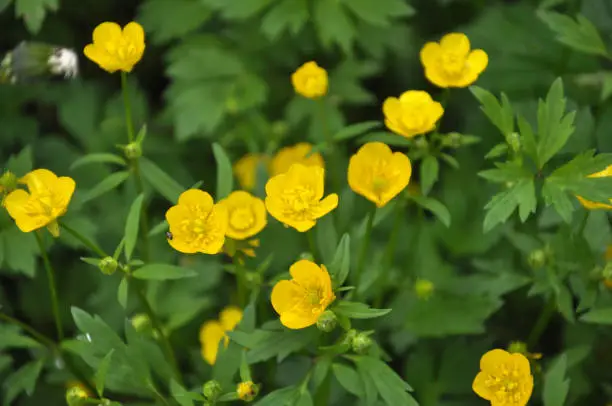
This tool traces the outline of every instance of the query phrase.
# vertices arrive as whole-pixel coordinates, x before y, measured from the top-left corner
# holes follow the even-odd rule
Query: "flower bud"
[[[112,257],[108,256],[102,259],[101,259],[98,265],[98,266],[102,273],[107,274],[105,275],[110,275],[114,274],[117,269],[118,265],[118,262]]]
[[[138,158],[142,156],[142,148],[139,142],[132,142],[130,143],[124,147],[124,153],[126,157],[130,160],[133,160]]]
[[[358,333],[352,341],[352,348],[355,353],[363,355],[367,353],[372,345],[373,341],[367,334],[363,333]]]
[[[215,402],[222,392],[222,388],[219,382],[215,380],[211,380],[206,382],[203,386],[202,392],[204,396],[208,402]]]
[[[531,252],[528,257],[528,263],[530,267],[534,270],[539,269],[546,265],[547,261],[547,257],[546,252],[542,249],[538,249]]]
[[[462,144],[462,134],[457,132],[452,132],[448,134],[447,134],[446,138],[444,141],[445,144],[453,148],[459,148]]]
[[[314,257],[312,253],[308,252],[304,252],[300,254],[299,258],[302,259],[304,259],[315,262],[314,261]]]
[[[271,128],[272,134],[280,138],[284,136],[288,132],[289,128],[287,124],[285,122],[281,121],[276,121],[272,124]]]
[[[513,353],[519,353],[525,355],[528,353],[526,343],[519,341],[512,341],[508,347],[508,352]]]
[[[337,318],[335,314],[331,310],[327,310],[321,314],[318,319],[316,325],[319,330],[325,332],[330,332],[334,330],[337,324]]]
[[[356,330],[354,329],[349,329],[351,330],[347,331],[343,339],[343,344],[353,345],[352,344],[352,343],[354,339],[357,335],[358,334]]]
[[[134,315],[131,319],[131,323],[135,330],[140,333],[148,332],[152,331],[152,323],[148,315],[143,313],[139,313]]]
[[[18,183],[18,179],[16,175],[11,172],[7,170],[0,178],[0,191],[4,191],[9,192],[17,188]]]
[[[226,111],[230,114],[235,114],[239,111],[239,107],[238,102],[235,97],[231,96],[226,100],[225,105]]]
[[[424,279],[418,279],[415,284],[414,289],[416,294],[419,299],[428,300],[432,295],[435,289],[434,285],[431,281]]]
[[[66,401],[68,406],[83,406],[87,404],[88,395],[85,390],[78,386],[73,386],[66,391]]]
[[[239,399],[243,400],[245,402],[250,402],[254,400],[257,396],[259,392],[259,386],[255,384],[251,381],[245,381],[247,382],[242,382],[237,385],[236,391]]]
[[[414,144],[417,149],[425,150],[428,146],[428,143],[424,136],[419,136],[414,140]]]
[[[262,281],[262,277],[260,273],[259,272],[249,271],[246,275],[246,280],[248,285],[252,287],[256,287],[261,285]]]
[[[520,136],[518,133],[514,132],[508,136],[507,141],[508,144],[512,150],[516,153],[520,152],[521,147],[521,143]]]

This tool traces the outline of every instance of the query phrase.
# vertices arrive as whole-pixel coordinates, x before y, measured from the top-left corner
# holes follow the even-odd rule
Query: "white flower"
[[[58,75],[64,75],[64,78],[75,78],[78,74],[78,58],[76,54],[73,50],[65,48],[57,48],[49,58],[48,60],[48,64],[52,73]]]

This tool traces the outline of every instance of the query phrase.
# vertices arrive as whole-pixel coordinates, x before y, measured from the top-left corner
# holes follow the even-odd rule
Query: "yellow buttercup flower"
[[[383,111],[385,118],[385,124],[391,131],[408,138],[412,138],[420,134],[424,134],[431,131],[435,128],[437,121],[442,117],[444,110],[441,104],[434,101],[428,93],[424,91],[419,91],[412,90],[404,92],[399,98],[394,97],[390,97],[385,100],[383,104]]]
[[[531,396],[533,388],[533,378],[530,367],[529,361],[523,354],[517,353],[512,353],[499,349],[494,349],[483,355],[480,361],[480,371],[475,378],[472,386],[475,393],[484,399],[490,401],[492,406],[525,406],[529,400]]]
[[[263,164],[267,166],[269,158],[267,156],[260,154],[251,154],[249,153],[241,158],[234,164],[233,169],[235,175],[242,189],[251,191],[255,188],[256,184],[257,171],[258,165]]]
[[[119,25],[113,22],[103,22],[94,29],[93,36],[93,43],[88,45],[84,49],[85,56],[97,64],[103,69],[110,73],[120,70],[124,72],[131,72],[133,68],[142,58],[145,48],[145,36],[144,31],[141,25],[135,22],[131,22],[122,29]]]
[[[467,87],[476,81],[478,77],[486,68],[488,64],[488,55],[481,49],[471,50],[470,42],[467,36],[461,33],[451,33],[444,36],[439,43],[435,42],[429,42],[421,49],[420,56],[421,62],[425,70],[425,75],[430,82],[441,88],[458,87]]]
[[[326,70],[313,61],[309,61],[301,66],[292,74],[291,79],[295,92],[306,98],[313,99],[323,96],[327,93],[328,87],[328,75]]]
[[[219,316],[219,320],[212,320],[203,324],[200,330],[199,337],[201,345],[201,353],[204,360],[209,364],[214,365],[217,355],[219,344],[223,339],[226,348],[229,343],[229,338],[226,333],[233,330],[242,319],[243,313],[241,309],[233,306],[228,306],[222,310]]]
[[[303,142],[292,146],[285,147],[279,150],[272,160],[271,165],[271,172],[272,176],[287,172],[293,163],[300,163],[306,166],[318,166],[324,169],[324,160],[319,152],[310,153],[313,147],[312,144]]]
[[[292,165],[286,173],[277,175],[270,179],[265,186],[266,194],[265,204],[268,211],[273,217],[286,225],[294,228],[301,233],[307,231],[316,224],[316,220],[336,208],[338,204],[338,194],[331,194],[324,198],[324,178],[325,170],[319,166],[309,167],[298,163]]]
[[[59,177],[49,170],[43,169],[36,169],[24,176],[19,182],[27,184],[29,192],[19,189],[13,191],[5,197],[4,204],[9,214],[15,221],[19,229],[23,232],[30,232],[46,226],[54,237],[59,236],[59,225],[56,220],[65,214],[75,189],[75,181],[69,177]]]
[[[207,254],[216,254],[220,252],[225,241],[225,236],[228,224],[228,216],[225,207],[218,204],[214,205],[213,199],[208,193],[197,189],[190,189],[181,194],[176,205],[171,207],[166,213],[166,218],[172,238],[168,239],[169,244],[176,250],[180,252],[190,254],[199,252]]]
[[[228,217],[228,225],[226,235],[235,240],[244,240],[253,236],[261,231],[267,225],[267,213],[263,200],[254,196],[247,192],[243,191],[234,191],[226,198],[217,203],[226,209]]]
[[[580,196],[576,196],[580,203],[587,209],[608,209],[608,210],[612,209],[612,204],[607,204],[603,203],[595,202],[587,200]],[[590,175],[587,177],[595,178],[604,177],[608,177],[612,176],[612,165],[599,172]],[[612,203],[612,197],[609,201]]]
[[[302,329],[315,324],[320,316],[335,299],[329,273],[324,265],[319,266],[311,261],[302,259],[292,265],[289,271],[292,279],[279,281],[274,287],[271,294],[271,300],[273,308],[280,316],[281,323],[286,327],[292,329]]]
[[[376,204],[379,208],[384,206],[392,199],[405,189],[410,180],[412,169],[410,160],[404,153],[394,152],[385,144],[380,142],[370,142],[363,145],[350,159],[348,169],[348,182],[351,189]]]

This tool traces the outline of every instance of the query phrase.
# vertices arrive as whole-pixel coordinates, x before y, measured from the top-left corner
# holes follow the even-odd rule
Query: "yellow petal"
[[[123,29],[123,36],[131,43],[135,45],[139,45],[144,46],[145,38],[145,34],[142,26],[136,22],[129,22]]]
[[[285,187],[287,176],[286,172],[275,176],[268,180],[265,186],[265,191],[268,196],[274,196],[282,193]]]
[[[292,264],[289,270],[290,274],[295,282],[299,285],[303,287],[310,286],[315,286],[319,285],[319,282],[323,273],[322,269],[315,263],[309,260],[302,259]]]
[[[420,58],[422,65],[427,67],[435,65],[438,63],[438,59],[442,51],[439,43],[433,42],[427,42],[423,47],[420,52]]]
[[[14,219],[18,217],[26,215],[24,206],[29,201],[30,195],[25,191],[21,189],[18,189],[13,191],[7,195],[4,201],[4,205],[8,212],[10,216]]]
[[[26,183],[31,194],[35,194],[40,193],[46,193],[54,185],[58,178],[54,173],[46,169],[37,169],[30,172],[22,178],[22,181]]]
[[[472,388],[475,393],[482,398],[486,400],[491,400],[494,395],[485,383],[488,378],[486,373],[480,371],[475,378],[472,384]]]
[[[222,326],[225,331],[232,331],[241,320],[243,315],[243,313],[241,309],[237,307],[233,306],[228,306],[222,310],[219,316],[219,320]]]
[[[72,178],[68,177],[59,177],[55,185],[55,203],[63,207],[64,211],[68,205],[71,199],[76,187],[76,183]]]
[[[102,44],[107,42],[111,42],[120,41],[122,36],[122,32],[121,27],[117,24],[113,22],[103,22],[97,26],[94,30],[93,35],[93,44]]]
[[[452,86],[452,82],[447,78],[442,69],[433,65],[432,67],[425,67],[425,75],[428,81],[437,86],[441,88],[447,88]]]
[[[401,108],[401,104],[398,98],[392,97],[388,97],[383,103],[383,113],[387,120],[395,121],[401,114],[402,109]]]
[[[401,94],[399,100],[402,105],[407,106],[411,106],[424,105],[426,106],[432,103],[433,101],[431,97],[428,92],[415,90],[410,90]]]
[[[523,354],[519,353],[512,353],[514,354],[510,354],[510,357],[511,361],[516,367],[521,375],[530,375],[531,373],[530,364],[528,359]]]
[[[305,293],[303,288],[302,288],[294,282],[286,280],[278,281],[273,288],[271,294],[271,303],[275,311],[280,315],[291,310],[299,305],[301,299]]]
[[[327,214],[333,210],[338,206],[339,202],[339,198],[337,194],[333,193],[321,200],[316,208],[314,215],[315,219],[322,217]]]
[[[199,337],[202,345],[202,354],[205,361],[212,365],[215,363],[219,345],[225,334],[225,333],[220,323],[216,321],[209,321],[202,326]]]
[[[317,314],[300,313],[286,312],[281,315],[280,320],[282,324],[286,327],[290,329],[301,329],[309,327],[316,323],[319,315]]]
[[[494,373],[499,365],[507,362],[511,359],[510,355],[507,351],[499,349],[493,349],[484,354],[481,358],[480,363],[480,367],[481,371],[485,372]]]
[[[190,207],[196,206],[204,211],[208,211],[212,210],[214,203],[212,198],[210,194],[201,190],[197,189],[190,189],[180,194],[178,201],[178,205],[184,205]]]
[[[470,71],[474,71],[477,75],[483,72],[486,68],[488,64],[488,56],[485,51],[479,49],[472,51],[469,55],[467,59],[468,66]]]
[[[465,34],[461,33],[451,33],[446,35],[441,39],[440,44],[444,52],[452,52],[462,56],[467,56],[470,51],[470,42],[468,38]]]

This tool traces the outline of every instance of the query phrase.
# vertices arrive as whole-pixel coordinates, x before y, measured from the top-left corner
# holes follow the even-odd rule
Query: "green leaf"
[[[557,40],[562,43],[576,50],[593,55],[607,56],[608,54],[605,44],[595,26],[586,18],[582,15],[577,15],[576,20],[566,15],[551,11],[539,10],[537,14],[539,18],[547,24],[551,30],[557,34]]]
[[[571,201],[561,187],[552,182],[547,179],[544,183],[542,190],[542,195],[547,206],[553,205],[554,208],[564,221],[569,224],[572,218],[572,214],[574,210],[574,206]]]
[[[15,11],[17,16],[22,18],[28,30],[32,34],[37,34],[41,28],[46,15],[47,11],[55,11],[58,7],[58,0],[15,0]]]
[[[180,194],[185,190],[182,186],[161,169],[153,162],[143,157],[139,158],[141,170],[144,177],[152,186],[154,189],[172,203],[176,203]]]
[[[544,377],[544,382],[542,395],[544,406],[564,406],[569,390],[570,380],[566,379],[567,369],[567,358],[566,354],[561,354],[551,365],[547,370]]]
[[[350,54],[353,40],[356,34],[354,24],[349,17],[339,1],[314,0],[314,22],[321,41],[326,48],[330,48],[334,44],[338,44],[345,53]]]
[[[7,325],[0,325],[0,350],[11,348],[40,348],[41,344],[35,340],[29,337],[24,335],[17,329]]]
[[[222,146],[217,143],[213,143],[212,147],[214,156],[217,164],[217,186],[215,199],[218,201],[227,197],[233,189],[233,176],[231,160],[230,160]]]
[[[333,213],[330,215],[325,216],[317,221],[316,236],[317,246],[322,258],[322,263],[329,264],[333,257],[335,248],[338,244],[338,237],[335,226]]]
[[[82,166],[95,163],[109,163],[116,164],[122,166],[126,166],[127,162],[120,156],[114,154],[108,153],[91,153],[93,154],[88,154],[78,159],[70,166],[70,170],[74,170]]]
[[[299,388],[292,386],[288,386],[271,392],[261,399],[255,403],[255,406],[269,406],[290,405],[293,399],[297,396],[299,392]]]
[[[239,370],[244,350],[244,348],[231,339],[227,348],[221,341],[220,343],[217,358],[213,367],[213,379],[218,380],[222,387],[227,387],[233,384],[234,380],[234,376]]]
[[[509,100],[503,92],[501,98],[501,104],[493,94],[477,86],[471,86],[470,90],[474,96],[478,99],[481,104],[481,108],[490,121],[496,126],[505,137],[508,137],[514,130],[514,116],[513,109]]]
[[[133,272],[132,276],[138,279],[153,280],[171,280],[189,278],[197,276],[197,272],[191,269],[165,264],[148,264]]]
[[[178,402],[180,406],[193,406],[193,402],[190,396],[188,391],[173,379],[170,382],[170,390],[172,398]]]
[[[119,285],[117,295],[117,299],[121,306],[125,309],[127,308],[128,295],[129,289],[129,282],[128,278],[124,277],[121,281]]]
[[[410,195],[409,197],[416,203],[420,206],[431,212],[447,227],[449,227],[451,223],[451,216],[449,211],[445,205],[439,201],[433,198],[417,195]]]
[[[1,13],[11,4],[12,0],[0,0],[0,13]]]
[[[394,133],[383,131],[379,131],[360,137],[358,141],[359,144],[364,144],[370,142],[381,142],[386,144],[390,146],[403,147],[409,147],[412,145],[412,141]]]
[[[600,100],[601,102],[605,102],[611,95],[612,97],[612,72],[606,72],[601,75],[603,76],[602,83],[602,87],[601,91]]]
[[[427,155],[422,161],[420,166],[421,184],[421,189],[424,196],[428,195],[438,178],[439,167],[439,163],[435,157],[431,155]]]
[[[103,397],[106,378],[110,365],[112,358],[112,356],[115,350],[111,349],[103,359],[98,366],[98,368],[95,374],[94,380],[96,388],[97,393],[101,398]]]
[[[537,164],[539,159],[536,141],[534,133],[529,122],[521,115],[517,115],[517,121],[520,134],[520,139],[522,144],[522,148],[531,159]]]
[[[332,369],[336,378],[343,388],[347,390],[350,393],[356,396],[361,399],[364,397],[363,387],[363,383],[360,377],[356,371],[352,368],[342,364],[335,363],[332,365]]]
[[[344,233],[337,247],[329,267],[329,271],[332,278],[334,287],[340,287],[346,280],[348,276],[350,268],[350,234]]]
[[[188,0],[149,0],[143,2],[139,10],[137,19],[146,29],[156,43],[163,43],[176,38],[180,38],[196,30],[209,20],[212,14],[210,8],[206,7],[203,2]]]
[[[530,180],[521,181],[521,187],[520,192],[518,192],[517,198],[519,201],[519,216],[522,222],[525,222],[531,213],[535,213],[537,206],[537,200],[536,196],[535,185],[533,179],[528,179]]]
[[[44,359],[38,359],[40,360],[30,362],[21,367],[21,368],[5,379],[3,384],[6,391],[4,397],[4,403],[7,405],[11,404],[14,399],[21,393],[24,392],[28,395],[32,395],[44,363]]]
[[[248,350],[247,355],[250,364],[258,363],[276,357],[277,362],[281,362],[291,354],[300,350],[310,343],[317,334],[316,328],[312,328],[297,330],[262,331],[260,339]]]
[[[495,146],[485,155],[485,159],[491,159],[499,157],[507,153],[508,151],[508,145],[505,143],[500,143]]]
[[[84,203],[94,199],[112,190],[117,188],[130,177],[130,173],[126,171],[120,171],[122,172],[117,172],[110,175],[104,179],[86,193],[81,202]]]
[[[336,133],[333,137],[334,142],[344,141],[361,135],[381,126],[383,124],[378,121],[368,121],[354,124],[344,127]]]
[[[514,161],[510,161],[506,162],[495,162],[496,169],[490,169],[479,172],[478,175],[492,182],[501,183],[512,182],[530,178],[532,175],[530,171],[524,167],[523,167],[521,163]]]
[[[289,31],[295,35],[299,33],[308,20],[309,15],[308,10],[308,4],[306,0],[283,0],[269,11],[262,19],[261,28],[262,32],[271,40],[276,40],[285,31]]]
[[[32,171],[33,167],[32,148],[29,146],[25,146],[19,153],[15,155],[11,155],[6,165],[6,169],[12,172],[19,177],[23,176],[28,172]]]
[[[130,262],[138,237],[139,225],[144,195],[140,194],[134,201],[131,206],[128,215],[125,227],[125,232],[124,236],[125,240],[124,251],[126,261]]]
[[[581,316],[580,320],[584,322],[589,323],[607,325],[612,325],[612,307],[601,307],[603,308],[593,309],[586,313]]]
[[[333,311],[338,314],[354,319],[367,319],[381,317],[391,312],[391,309],[375,309],[364,303],[346,301],[342,300],[337,303],[333,308]]]
[[[391,24],[393,18],[412,16],[416,11],[403,0],[379,0],[375,2],[368,0],[342,0],[346,7],[352,11],[358,18],[372,25],[385,27]]]
[[[562,78],[558,78],[552,85],[548,93],[545,101],[540,100],[538,104],[538,142],[537,147],[538,165],[538,169],[542,169],[545,164],[563,148],[574,130],[574,125],[575,111],[565,114],[566,99],[564,98]]]
[[[368,375],[375,386],[379,395],[388,406],[395,406],[399,405],[412,406],[418,406],[416,400],[407,392],[413,389],[384,362],[375,358],[367,356],[355,357],[356,364],[359,370],[362,375]]]
[[[293,405],[296,406],[314,406],[314,402],[313,398],[311,394],[308,390],[300,390],[299,394],[297,399]]]
[[[229,2],[222,0],[203,0],[204,3],[221,10],[223,18],[230,20],[244,20],[253,17],[270,4],[273,0],[243,0],[239,2]]]
[[[489,201],[485,207],[488,210],[484,220],[483,231],[488,232],[496,225],[504,222],[510,217],[517,207],[521,206],[522,213],[521,217],[526,219],[531,212],[535,210],[535,191],[532,179],[521,179],[506,190],[497,194]]]

